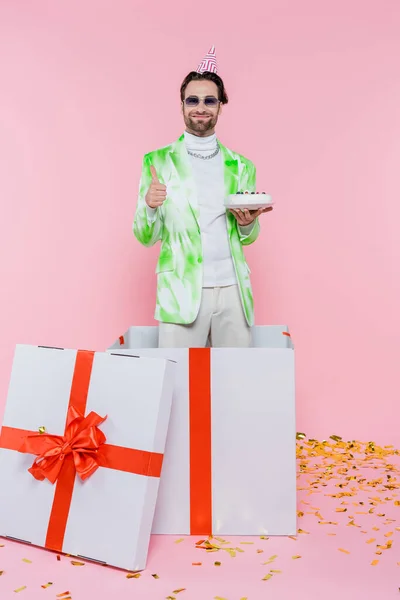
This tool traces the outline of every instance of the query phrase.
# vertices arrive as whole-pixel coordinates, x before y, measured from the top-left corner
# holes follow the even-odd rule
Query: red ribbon
[[[74,406],[70,406],[68,410],[65,435],[61,436],[48,434],[38,434],[25,436],[20,452],[38,455],[29,471],[35,479],[42,481],[47,478],[53,485],[57,480],[66,458],[72,457],[77,475],[83,480],[91,476],[99,467],[97,453],[101,445],[105,443],[106,439],[104,433],[97,427],[106,420],[94,412],[90,412],[85,418]]]

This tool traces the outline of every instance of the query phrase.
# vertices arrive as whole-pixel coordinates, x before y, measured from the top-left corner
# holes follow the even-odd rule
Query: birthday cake
[[[271,195],[264,193],[255,192],[241,191],[236,194],[232,194],[228,196],[225,200],[225,204],[226,208],[239,209],[243,209],[256,210],[262,208],[266,208],[273,205]]]

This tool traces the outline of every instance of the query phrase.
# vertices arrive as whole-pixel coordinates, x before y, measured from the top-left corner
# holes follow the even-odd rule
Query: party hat
[[[215,46],[212,46],[208,53],[205,56],[202,61],[199,65],[197,69],[197,73],[203,73],[206,71],[210,72],[217,73],[217,66],[216,57]]]

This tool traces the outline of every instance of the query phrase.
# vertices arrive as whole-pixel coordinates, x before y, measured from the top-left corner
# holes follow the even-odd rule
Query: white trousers
[[[233,285],[224,287],[203,288],[201,304],[198,315],[193,324],[185,325],[159,322],[159,348],[177,348],[206,347],[208,342],[211,347],[249,347],[251,343],[251,329],[248,325],[244,315],[238,285]]]

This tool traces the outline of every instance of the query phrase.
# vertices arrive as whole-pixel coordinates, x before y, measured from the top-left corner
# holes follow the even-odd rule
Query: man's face
[[[222,106],[219,102],[215,102],[218,98],[218,89],[215,83],[205,80],[191,81],[188,85],[185,91],[185,96],[182,107],[185,124],[188,132],[201,137],[212,135],[214,132]],[[195,102],[198,98],[199,103]]]

